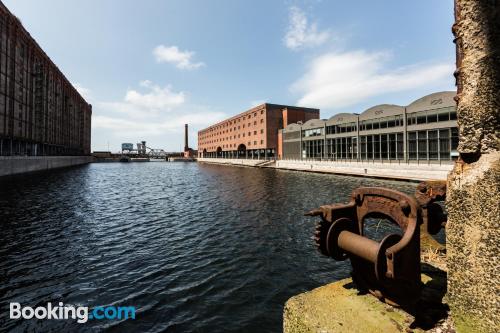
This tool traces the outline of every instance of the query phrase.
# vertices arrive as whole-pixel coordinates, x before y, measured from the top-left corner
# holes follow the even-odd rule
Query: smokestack
[[[188,141],[188,124],[185,124],[185,131],[184,144],[185,142],[184,147],[184,151],[188,151],[189,150]]]

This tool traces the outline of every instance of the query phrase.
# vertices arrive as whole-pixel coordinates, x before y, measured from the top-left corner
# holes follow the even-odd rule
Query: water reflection
[[[413,194],[416,185],[410,183],[252,168],[160,162],[156,163],[98,164],[34,175],[22,176],[0,182],[0,216],[2,235],[0,239],[0,273],[2,280],[0,287],[0,330],[108,331],[182,331],[275,332],[281,330],[283,304],[290,296],[349,275],[348,262],[337,262],[318,255],[312,242],[314,224],[310,218],[303,217],[303,213],[322,204],[347,201],[351,191],[358,186],[387,186]],[[131,305],[138,307],[137,320],[119,321],[90,321],[84,325],[69,321],[14,321],[8,319],[8,303],[14,301],[30,306],[61,301],[67,304],[95,305]]]

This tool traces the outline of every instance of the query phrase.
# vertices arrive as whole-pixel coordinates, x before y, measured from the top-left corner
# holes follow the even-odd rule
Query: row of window
[[[234,151],[220,151],[222,150],[211,152],[207,152],[205,149],[202,153],[202,157],[213,158],[247,158],[251,159],[258,158],[265,156],[271,158],[275,156],[275,149],[270,148],[266,149],[254,149]]]
[[[357,127],[355,122],[350,122],[352,123],[341,124],[337,125],[327,126],[326,129],[327,134],[348,133],[357,131]]]
[[[458,128],[452,128],[450,129],[446,129],[410,132],[408,134],[408,155],[409,159],[428,159],[432,160],[443,159],[449,159],[450,152],[456,151],[458,144]]]
[[[218,139],[212,140],[206,142],[205,143],[203,139],[200,139],[199,143],[202,144],[209,144],[224,141],[232,140],[247,136],[246,133],[242,133],[237,135],[226,137]],[[257,135],[258,133],[258,131],[254,130],[252,135]],[[260,134],[262,134],[264,133],[264,129],[260,129]],[[251,136],[252,134],[249,130],[248,135],[249,136]]]
[[[408,125],[422,124],[455,120],[457,119],[456,111],[456,107],[448,107],[443,109],[428,111],[411,113],[407,113]]]
[[[239,126],[230,127],[232,128],[227,129],[214,133],[206,134],[202,134],[200,135],[200,139],[207,139],[208,137],[212,137],[226,133],[232,132],[233,130],[236,131],[242,129],[240,128],[245,128],[245,124],[241,125],[243,126],[237,125]],[[253,125],[256,126],[257,126],[257,121],[254,121]],[[260,122],[262,124],[264,123],[264,119],[261,119]],[[248,123],[248,128],[250,128],[252,124],[250,123]]]
[[[323,128],[314,128],[316,129],[311,129],[303,131],[303,137],[308,137],[319,136],[323,135]]]
[[[402,132],[396,133],[370,135],[360,136],[359,146],[356,137],[347,137],[327,139],[312,140],[302,141],[302,158],[351,159],[357,159],[359,150],[359,158],[363,160],[371,160],[404,159],[404,136]],[[458,144],[458,128],[446,128],[444,129],[408,132],[408,158],[411,160],[452,160],[452,152],[456,151]],[[284,157],[287,158],[285,149]]]
[[[360,131],[376,129],[383,128],[389,128],[403,126],[404,124],[404,119],[403,115],[394,115],[396,116],[391,116],[379,118],[371,120],[368,120],[360,121]]]
[[[256,117],[257,116],[257,112],[253,112],[253,113],[246,115],[244,115],[236,119],[228,121],[227,122],[209,129],[203,133],[201,133],[202,136],[212,132],[215,130],[222,129],[229,126],[234,125],[252,117]],[[228,131],[224,129],[224,131],[216,133],[217,134],[225,133]],[[264,119],[260,119],[260,123],[264,123]],[[261,110],[260,112],[261,116],[264,112],[264,110]],[[254,121],[254,125],[258,125],[256,121]],[[248,127],[250,127],[252,123],[248,123]],[[232,132],[232,128],[228,129]],[[243,124],[243,129],[245,126],[245,124]],[[237,129],[240,129],[239,125]],[[236,130],[236,127],[234,127],[234,130]]]
[[[235,151],[238,146],[242,145],[240,144],[225,144],[221,146],[223,147],[221,148],[236,148],[234,149]],[[248,146],[252,146],[252,141],[248,141],[247,144]],[[253,141],[253,145],[257,145],[258,143],[258,141]],[[264,144],[264,140],[260,140],[260,143],[261,145]],[[212,150],[217,148],[214,147],[211,147],[207,149],[210,149]]]

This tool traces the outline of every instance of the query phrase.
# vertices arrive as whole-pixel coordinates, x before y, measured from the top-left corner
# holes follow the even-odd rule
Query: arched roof
[[[356,122],[358,117],[358,115],[353,113],[340,113],[330,117],[327,121],[327,125],[340,124],[345,123]]]
[[[444,91],[430,94],[416,100],[407,106],[407,112],[415,112],[427,110],[437,109],[452,106],[456,106],[456,101],[455,103],[454,97],[456,96],[456,92],[452,91]]]
[[[292,124],[288,124],[284,129],[284,132],[293,131],[301,130],[300,129],[300,125],[296,123],[290,123]]]
[[[389,116],[404,114],[404,107],[398,105],[388,104],[381,104],[372,107],[366,110],[360,114],[359,118],[360,120],[373,119]]]
[[[302,125],[303,130],[305,128],[314,128],[323,127],[326,121],[321,119],[311,119],[307,121]]]

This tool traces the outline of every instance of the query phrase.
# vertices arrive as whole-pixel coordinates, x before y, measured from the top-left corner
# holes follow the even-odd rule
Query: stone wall
[[[453,27],[457,49],[457,111],[460,141],[458,149],[461,161],[456,164],[448,179],[447,206],[449,215],[446,230],[447,239],[448,299],[455,324],[458,332],[500,332],[500,264],[499,260],[500,238],[499,226],[500,218],[500,153],[498,136],[500,113],[500,0],[455,0],[456,23]]]
[[[89,163],[93,161],[93,157],[89,156],[36,156],[38,157],[30,156],[10,156],[6,157],[0,157],[0,177],[5,176],[25,173],[30,172],[47,170],[64,167],[79,165]]]

